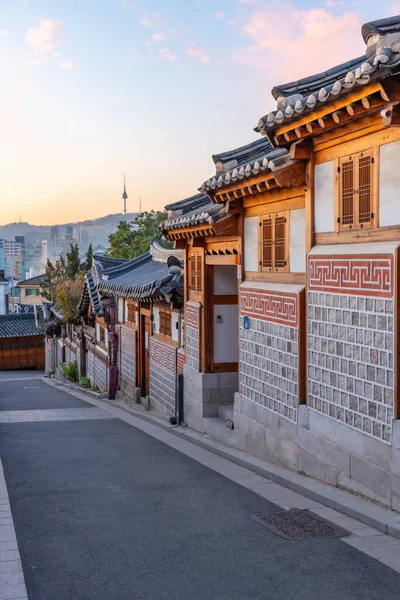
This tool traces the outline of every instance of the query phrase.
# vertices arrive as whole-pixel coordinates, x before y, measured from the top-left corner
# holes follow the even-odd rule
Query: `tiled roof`
[[[183,251],[175,249],[164,249],[157,242],[153,241],[149,252],[120,266],[108,270],[103,273],[103,280],[96,286],[99,293],[126,297],[137,300],[143,300],[163,298],[165,294],[173,292],[179,297],[183,297]]]
[[[213,156],[213,159],[216,165],[216,175],[212,178],[208,179],[200,188],[203,192],[217,189],[231,184],[238,181],[269,171],[273,172],[282,167],[288,165],[291,161],[290,156],[287,150],[283,148],[279,148],[273,149],[269,141],[264,139],[256,141],[236,149]]]
[[[169,212],[168,216],[169,218],[160,225],[161,231],[166,231],[174,229],[178,229],[207,223],[212,225],[228,215],[225,206],[213,203],[205,194],[201,193],[191,197],[167,206],[166,208]]]
[[[15,314],[0,316],[0,338],[30,337],[44,335],[40,328],[36,326],[35,314],[31,313],[26,314]]]
[[[45,276],[45,274],[41,274],[39,275],[34,277],[18,282],[17,287],[27,285],[39,285],[44,278]]]
[[[255,130],[262,133],[266,133],[270,129],[294,119],[337,97],[345,94],[358,87],[366,85],[371,82],[381,80],[400,71],[400,15],[365,24],[362,28],[362,35],[367,46],[365,55],[359,57],[315,75],[286,84],[274,87],[272,93],[277,102],[277,110],[271,112],[260,119]]]

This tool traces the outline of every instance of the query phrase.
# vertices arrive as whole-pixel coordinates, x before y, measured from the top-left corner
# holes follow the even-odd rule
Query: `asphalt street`
[[[254,513],[278,510],[275,505],[130,425],[114,418],[6,423],[0,424],[0,450],[28,593],[30,600],[275,600],[399,600],[400,574],[337,539],[317,541],[285,541],[249,517]],[[60,390],[48,386],[39,379],[9,379],[0,377],[0,411],[44,410],[51,408],[86,409],[91,406]]]

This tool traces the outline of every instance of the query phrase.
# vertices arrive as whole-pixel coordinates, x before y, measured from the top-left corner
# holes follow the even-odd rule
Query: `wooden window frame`
[[[259,251],[259,272],[268,273],[290,273],[290,267],[289,261],[290,243],[289,218],[289,211],[281,211],[281,212],[265,214],[259,217],[259,241],[258,245]],[[276,221],[283,218],[285,219],[284,226],[284,266],[276,266]],[[269,267],[263,265],[264,259],[263,253],[264,243],[263,232],[265,221],[271,221],[271,266]]]
[[[159,335],[172,340],[172,315],[170,310],[163,309],[159,309]]]
[[[339,233],[341,232],[377,228],[379,223],[379,147],[375,147],[352,153],[335,159],[335,232]],[[371,217],[369,221],[360,222],[359,212],[360,206],[359,181],[360,179],[360,159],[365,158],[367,156],[371,156],[370,185],[370,209]],[[343,223],[343,181],[342,174],[343,164],[351,160],[353,161],[353,196],[352,200],[353,216],[353,223]]]
[[[136,315],[135,304],[131,302],[127,302],[126,305],[125,318],[125,322],[129,324],[137,326],[136,325]],[[133,319],[132,321],[132,317],[133,315]]]
[[[203,293],[204,277],[204,252],[194,251],[189,254],[188,260],[189,266],[188,272],[189,270],[189,297],[201,297]]]

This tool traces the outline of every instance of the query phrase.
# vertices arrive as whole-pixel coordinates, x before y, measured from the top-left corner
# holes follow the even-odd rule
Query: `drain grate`
[[[320,539],[339,537],[343,537],[350,535],[348,531],[306,510],[298,509],[292,509],[283,511],[270,513],[260,513],[251,515],[251,518],[262,524],[281,537],[290,540],[297,540]]]

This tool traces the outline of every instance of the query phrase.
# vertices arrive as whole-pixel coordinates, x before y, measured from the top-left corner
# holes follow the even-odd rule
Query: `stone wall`
[[[167,343],[153,337],[150,337],[150,407],[155,410],[171,415],[175,415],[176,377],[176,360],[177,348]]]
[[[384,253],[360,254],[360,249],[349,246],[341,250],[341,255],[327,255],[325,248],[315,250],[309,258],[308,315],[308,375],[309,387],[308,404],[310,408],[346,425],[387,443],[391,442],[391,431],[394,414],[394,343],[393,336],[394,254]]]
[[[87,361],[86,370],[87,368],[87,377],[89,378],[90,384],[93,388],[95,385],[95,365],[94,350],[94,346],[88,344],[86,357]]]
[[[55,363],[55,347],[56,341],[46,335],[45,340],[45,373],[48,375],[54,371]]]
[[[200,342],[200,303],[190,301],[186,303],[186,316],[185,327],[186,349],[186,364],[198,371],[200,370],[200,350],[199,346]]]
[[[129,396],[135,396],[136,382],[136,330],[128,326],[121,325],[119,328],[119,379],[121,390]]]

